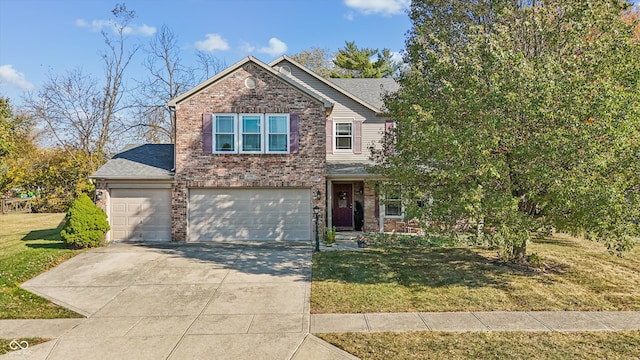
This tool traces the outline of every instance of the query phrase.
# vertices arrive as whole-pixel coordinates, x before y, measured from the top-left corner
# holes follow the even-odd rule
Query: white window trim
[[[215,154],[291,154],[290,141],[291,137],[290,120],[290,113],[212,113],[212,152]],[[242,151],[243,142],[242,121],[243,116],[260,116],[260,131],[261,147],[260,151]],[[234,151],[217,151],[216,136],[216,116],[232,116],[234,120]],[[286,116],[286,131],[287,139],[286,141],[287,151],[269,151],[269,140],[268,119],[269,116]]]
[[[290,147],[291,136],[290,121],[290,113],[267,113],[264,117],[264,152],[268,154],[289,154],[291,150]],[[286,130],[286,151],[269,151],[269,135],[271,134],[269,131],[269,116],[285,116],[286,118],[285,122]],[[274,133],[277,134],[282,134],[280,133]]]
[[[399,201],[400,203],[400,214],[398,215],[388,215],[386,210],[388,204],[385,196],[382,196],[382,207],[384,210],[384,216],[385,218],[394,219],[403,219],[405,216],[405,210],[404,203],[402,197],[402,191],[400,191],[400,198],[396,200],[391,200],[394,201]]]
[[[351,117],[345,118],[333,118],[332,140],[333,152],[336,153],[354,153],[354,126],[355,118]],[[351,123],[351,149],[338,149],[336,143],[337,137],[336,133],[338,124],[343,124],[346,123]],[[340,137],[346,137],[345,135]]]
[[[213,153],[220,154],[237,154],[239,150],[238,143],[239,145],[238,136],[238,114],[234,113],[214,113],[212,117],[212,147]],[[217,151],[216,122],[216,116],[233,116],[234,120],[234,147],[235,145],[234,151]]]
[[[239,113],[238,116],[238,126],[237,130],[238,136],[238,147],[239,153],[244,154],[259,154],[264,153],[265,149],[264,132],[265,134],[264,118],[264,114],[254,113]],[[260,151],[243,151],[243,134],[244,136],[243,127],[243,117],[259,117],[260,121],[259,123],[260,131],[259,135],[260,137]],[[255,135],[257,134],[251,133],[249,133]]]

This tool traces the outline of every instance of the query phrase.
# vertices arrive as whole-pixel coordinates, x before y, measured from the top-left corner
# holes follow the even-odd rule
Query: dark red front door
[[[339,229],[349,229],[353,228],[353,213],[352,184],[333,184],[333,203],[332,207],[333,211],[333,225]]]

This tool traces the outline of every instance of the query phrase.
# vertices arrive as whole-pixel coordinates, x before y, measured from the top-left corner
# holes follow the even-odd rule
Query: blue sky
[[[128,9],[137,12],[131,26],[130,43],[146,43],[162,25],[167,25],[177,37],[184,65],[196,65],[195,53],[197,49],[209,52],[229,66],[247,55],[252,55],[266,63],[284,54],[288,55],[316,47],[323,48],[333,53],[344,46],[345,41],[355,41],[359,47],[388,48],[393,52],[400,52],[404,46],[405,33],[409,30],[410,23],[406,13],[410,0],[161,0],[136,0],[120,1],[90,0],[0,0],[0,96],[8,96],[13,104],[19,105],[26,91],[37,92],[49,74],[62,74],[79,66],[99,79],[102,75],[102,64],[99,54],[106,49],[99,30],[107,29],[115,3],[124,2]],[[145,57],[139,52],[128,70],[128,79],[142,80],[146,75],[141,64]]]

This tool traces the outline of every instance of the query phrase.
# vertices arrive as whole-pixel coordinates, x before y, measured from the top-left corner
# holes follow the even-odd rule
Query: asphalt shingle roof
[[[91,176],[93,178],[116,179],[173,179],[173,174],[172,170],[174,167],[174,144],[145,144],[137,146],[128,147],[114,156]]]
[[[384,105],[382,97],[386,92],[396,92],[399,88],[399,86],[395,79],[389,78],[328,78],[327,80],[331,82],[349,93],[375,107],[380,110],[382,110]]]

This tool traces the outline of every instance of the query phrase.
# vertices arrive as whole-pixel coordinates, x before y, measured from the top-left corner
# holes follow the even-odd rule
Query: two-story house
[[[379,146],[379,140],[393,123],[382,112],[382,93],[398,90],[394,79],[324,79],[284,55],[269,64],[247,57],[171,101],[169,105],[176,110],[175,145],[144,145],[126,149],[112,158],[92,176],[96,183],[96,202],[107,212],[112,229],[107,236],[110,241],[144,240],[149,241],[282,240],[308,240],[313,238],[313,208],[319,209],[319,229],[335,226],[339,230],[383,231],[386,221],[402,217],[401,201],[388,195],[384,205],[379,201],[375,183],[380,180],[365,170],[369,160],[369,146]]]

